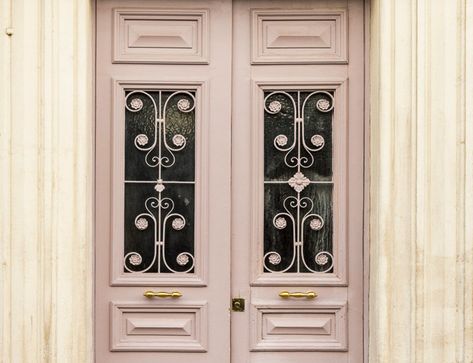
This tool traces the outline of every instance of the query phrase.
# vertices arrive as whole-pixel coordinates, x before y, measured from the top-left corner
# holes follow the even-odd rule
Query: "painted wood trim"
[[[207,352],[208,336],[207,301],[190,301],[181,302],[157,302],[127,301],[110,301],[110,351],[143,352]],[[136,327],[138,332],[133,334],[129,328],[132,323],[133,315],[137,315],[135,319],[141,323],[141,327]],[[146,334],[147,329],[162,330],[157,334]],[[183,329],[182,323],[187,319],[187,329]],[[169,319],[169,314],[175,317]],[[178,315],[184,316],[179,320]]]
[[[132,63],[137,64],[141,63],[158,64],[209,64],[209,9],[177,9],[135,8],[124,8],[114,9],[113,44],[113,63]],[[147,22],[153,21],[157,27],[165,27],[164,23],[174,22],[174,27],[180,22],[187,21],[188,23],[195,22],[195,27],[191,36],[193,40],[192,44],[189,49],[177,49],[181,48],[175,44],[168,48],[160,46],[153,47],[147,46],[138,46],[133,51],[127,42],[128,37],[126,23],[128,21],[142,22],[142,25]],[[178,31],[174,36],[179,37]]]
[[[274,304],[274,301],[268,300],[255,300],[250,307],[251,335],[250,337],[251,351],[279,351],[283,352],[292,351],[348,351],[348,328],[347,305],[346,301],[329,300],[315,305],[303,305],[296,303]],[[315,332],[302,332],[298,329],[305,328],[311,325],[310,318],[327,318],[328,328],[326,331],[315,335]],[[268,319],[276,319],[279,317],[286,321],[284,329],[272,336],[269,334],[267,325]],[[286,314],[294,314],[298,318],[290,323],[288,319],[283,317]]]
[[[325,8],[310,11],[304,10],[255,9],[251,10],[251,60],[252,64],[348,64],[348,35],[347,14],[346,10],[338,8]],[[332,21],[334,24],[333,32],[329,37],[330,43],[320,47],[314,46],[313,42],[311,46],[307,43],[301,46],[296,40],[299,36],[286,32],[285,34],[287,43],[283,46],[271,46],[268,42],[268,23],[273,23],[273,30],[283,32],[284,34],[284,26],[296,25],[302,21],[312,21],[313,23],[327,21]],[[290,44],[291,41],[296,43]]]
[[[148,79],[135,80],[122,80],[114,79],[112,88],[113,120],[118,120],[111,129],[113,149],[112,155],[124,155],[123,136],[124,128],[116,125],[124,125],[125,114],[124,109],[126,90],[144,89],[149,90],[187,90],[196,92],[195,125],[195,156],[196,160],[195,171],[195,227],[194,248],[195,264],[194,273],[182,274],[132,274],[123,272],[124,241],[123,232],[124,190],[124,165],[125,161],[123,157],[112,157],[112,199],[111,213],[113,225],[111,247],[110,286],[206,286],[208,278],[207,274],[208,266],[208,233],[209,229],[208,208],[209,201],[208,186],[209,181],[208,172],[209,168],[208,161],[209,125],[206,121],[209,117],[209,110],[207,106],[209,102],[208,93],[208,82],[203,80],[176,80],[170,81]]]
[[[252,127],[251,144],[253,157],[252,170],[252,194],[251,213],[252,217],[251,234],[252,257],[251,286],[302,286],[306,285],[329,286],[346,286],[348,281],[347,270],[347,245],[349,245],[349,237],[347,231],[347,221],[348,217],[347,198],[348,186],[346,182],[348,171],[348,158],[347,151],[348,125],[342,121],[347,119],[348,92],[347,88],[348,79],[344,78],[310,79],[290,79],[286,78],[278,80],[273,78],[270,80],[254,79],[252,83],[252,111],[254,122]],[[262,256],[264,235],[263,226],[263,193],[264,182],[263,173],[264,164],[263,135],[263,98],[264,91],[274,89],[329,90],[334,92],[334,103],[333,122],[335,126],[333,131],[334,149],[333,179],[334,185],[333,195],[334,201],[333,215],[334,223],[333,252],[334,258],[334,273],[301,273],[296,276],[290,276],[293,274],[274,274],[264,273]]]

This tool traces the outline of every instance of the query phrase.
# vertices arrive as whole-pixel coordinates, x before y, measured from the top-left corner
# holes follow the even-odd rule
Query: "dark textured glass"
[[[166,180],[185,181],[194,181],[195,169],[195,110],[186,113],[178,110],[177,102],[182,99],[186,99],[193,105],[191,97],[186,94],[175,94],[167,103],[166,108],[165,129],[166,127],[165,138],[167,143],[171,148],[176,148],[172,140],[175,135],[182,135],[186,140],[186,146],[181,151],[170,151],[162,145],[161,150],[162,156],[175,161],[171,167],[162,167],[162,178]],[[143,102],[143,108],[135,113],[126,109],[125,126],[125,180],[156,180],[158,176],[158,168],[148,166],[144,160],[148,152],[140,150],[135,146],[135,138],[139,135],[143,134],[147,136],[149,141],[144,147],[152,146],[155,138],[155,109],[152,101],[145,95],[136,92],[128,98],[128,103],[136,97]],[[159,109],[160,101],[162,109],[173,91],[161,91],[161,98],[158,91],[147,91],[151,95]],[[148,159],[159,155],[159,149],[157,145],[149,154]],[[161,115],[164,116],[164,108]]]
[[[309,268],[318,271],[325,271],[333,261],[329,260],[326,265],[319,265],[315,263],[315,257],[317,253],[324,251],[333,254],[333,213],[332,196],[333,186],[330,184],[312,184],[305,188],[301,195],[309,197],[314,202],[314,207],[313,212],[321,216],[324,221],[324,226],[319,230],[313,230],[310,226],[311,218],[308,218],[302,227],[304,258]],[[302,272],[309,272],[306,268],[302,268]]]
[[[140,111],[134,112],[126,110],[125,113],[125,180],[157,180],[158,177],[157,168],[152,168],[146,165],[145,160],[146,152],[138,150],[135,145],[134,140],[138,135],[143,134],[147,136],[149,140],[149,144],[147,146],[152,144],[155,137],[155,109],[151,100],[147,97],[141,94],[135,94],[130,96],[129,100],[140,99],[143,103],[143,107]],[[159,97],[157,92],[148,92],[157,104],[159,104]]]
[[[287,212],[283,207],[284,200],[291,197],[296,198],[297,194],[287,183],[281,184],[266,184],[264,190],[265,195],[264,216],[264,253],[275,252],[281,256],[281,261],[278,265],[273,265],[267,261],[266,265],[275,271],[285,270],[291,263],[294,256],[294,252],[293,233],[297,233],[297,227],[302,232],[304,244],[304,255],[305,261],[309,268],[316,271],[323,271],[331,264],[331,260],[325,265],[319,265],[315,263],[315,257],[317,253],[324,251],[332,254],[333,226],[332,195],[332,184],[312,184],[308,186],[300,193],[301,198],[307,197],[313,201],[313,209],[310,204],[307,208],[300,208],[301,218],[308,213],[315,213],[322,217],[324,221],[324,226],[319,230],[314,230],[310,228],[310,222],[312,218],[308,218],[301,227],[301,223],[297,226],[297,208],[289,208],[290,213],[294,216],[295,224],[286,216],[287,226],[283,229],[277,229],[273,223],[273,220],[276,215],[282,212]],[[297,257],[291,268],[285,272],[297,272]],[[305,267],[301,259],[300,264],[300,272],[312,272]]]
[[[291,151],[285,152],[276,149],[273,142],[278,135],[283,135],[288,138],[287,146],[294,144],[294,123],[295,113],[293,104],[287,95],[277,94],[268,98],[266,105],[273,101],[279,101],[282,106],[280,112],[276,114],[264,113],[264,174],[265,180],[278,181],[284,181],[289,179],[296,171],[297,167],[290,167],[285,164],[285,160],[290,161],[292,157],[297,157],[298,153],[297,146]],[[321,150],[313,152],[308,151],[301,147],[301,156],[313,160],[313,164],[307,168],[303,166],[301,171],[306,176],[313,181],[330,181],[332,177],[332,123],[333,111],[325,113],[318,110],[315,105],[319,99],[323,98],[328,99],[328,96],[321,94],[314,94],[307,101],[304,108],[304,135],[306,145],[313,149],[315,147],[311,142],[311,137],[315,135],[319,135],[323,137],[325,141],[325,145]],[[300,107],[311,92],[300,92]],[[297,92],[288,92],[293,98],[297,102]],[[270,94],[272,92],[266,92],[265,96]]]
[[[146,93],[136,92],[132,94],[128,91],[127,105],[129,109],[125,109],[125,183],[124,238],[125,272],[133,271],[150,273],[194,272],[194,269],[188,270],[193,263],[192,258],[194,254],[195,148],[195,116],[193,92],[159,91],[146,91]],[[148,216],[143,216],[147,223],[147,228],[138,229],[135,223],[136,216],[151,212],[156,220]],[[177,213],[183,217],[185,221],[184,227],[176,229],[172,227],[172,221],[180,216],[165,217],[170,213]],[[132,265],[129,256],[134,253],[139,254],[141,262],[136,255]],[[158,179],[161,179],[164,188],[159,194]],[[182,252],[181,259],[179,264],[176,259]],[[177,106],[180,101],[181,109]]]
[[[176,263],[176,257],[183,252],[188,252],[194,255],[194,184],[168,184],[164,183],[165,188],[162,194],[162,198],[171,198],[174,202],[174,208],[172,212],[169,208],[161,210],[161,223],[163,223],[165,218],[168,213],[179,213],[184,217],[186,222],[184,227],[179,230],[173,229],[171,225],[174,218],[170,217],[165,228],[164,242],[166,263],[173,269],[177,271],[183,271],[187,270],[186,266],[181,266]],[[154,234],[158,232],[151,218],[146,217],[149,226],[144,230],[139,230],[135,225],[135,217],[142,213],[146,213],[145,204],[146,200],[151,197],[157,197],[157,193],[154,189],[154,184],[134,183],[125,185],[125,255],[131,252],[137,252],[142,256],[143,262],[139,265],[135,266],[128,264],[126,265],[133,271],[139,271],[149,266],[152,262],[155,252],[155,243]],[[158,272],[158,262],[161,266],[161,272],[171,272],[165,265],[161,256],[161,262],[156,261],[148,272]],[[158,209],[150,209],[153,213],[154,217],[159,220]],[[190,261],[188,267],[193,262]]]
[[[267,99],[267,104],[272,101],[276,101],[280,102],[282,106],[280,112],[276,114],[264,113],[264,176],[265,180],[271,180],[286,181],[294,174],[293,170],[284,164],[286,153],[276,149],[274,145],[274,139],[279,135],[284,135],[288,138],[287,145],[293,144],[295,140],[294,135],[294,121],[296,109],[290,99],[285,95],[277,94]],[[291,151],[290,156],[294,155]]]
[[[269,111],[271,102],[276,101],[282,106],[279,112],[275,106],[276,113],[264,112],[264,236],[265,272],[333,272],[332,262],[333,248],[333,216],[332,151],[333,147],[332,132],[333,111],[323,112],[317,109],[316,103],[323,98],[332,104],[332,100],[327,94],[321,93],[314,94],[310,91],[288,91],[271,95],[272,91],[267,91],[265,105]],[[306,184],[299,194],[288,181],[295,176],[299,169]],[[319,215],[325,224],[318,230],[310,227],[310,221],[317,217],[308,217],[304,222],[304,216],[310,214]],[[323,137],[324,145],[320,148],[313,144],[312,138],[315,134]],[[286,144],[275,146],[275,139],[281,135]],[[277,217],[285,218],[280,224],[274,222]],[[296,127],[296,117],[301,119],[300,127]],[[316,259],[316,255],[324,252],[328,253]],[[320,149],[315,152],[309,149]]]

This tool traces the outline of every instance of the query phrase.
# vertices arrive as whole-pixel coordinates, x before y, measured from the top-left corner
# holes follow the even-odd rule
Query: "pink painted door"
[[[364,91],[363,1],[234,1],[233,14],[234,29],[233,35],[232,184],[232,295],[244,297],[247,302],[245,312],[232,314],[232,337],[246,337],[232,340],[232,362],[291,363],[361,363],[363,359],[363,188]]]
[[[214,363],[363,362],[363,120],[364,91],[363,0],[233,1],[97,0],[96,137],[96,290],[95,338],[97,362],[210,362]],[[239,305],[232,304],[232,298],[240,298]]]

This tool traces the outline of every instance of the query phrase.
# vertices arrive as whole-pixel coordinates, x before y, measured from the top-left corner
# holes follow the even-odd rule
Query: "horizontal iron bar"
[[[164,180],[160,183],[165,184],[195,184],[195,181],[170,181]],[[142,183],[153,184],[157,184],[157,180],[151,181],[142,181],[128,180],[123,181],[126,183]]]

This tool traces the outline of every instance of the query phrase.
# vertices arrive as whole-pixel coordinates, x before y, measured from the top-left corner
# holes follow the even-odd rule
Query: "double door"
[[[363,362],[363,185],[364,93],[363,0],[235,1],[97,0],[96,97],[96,227],[95,341],[97,362],[258,363]]]

